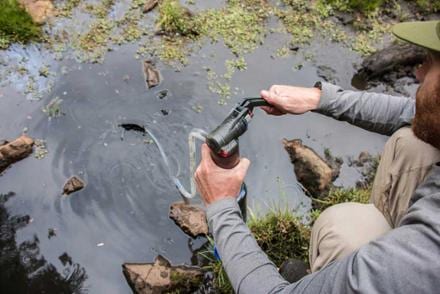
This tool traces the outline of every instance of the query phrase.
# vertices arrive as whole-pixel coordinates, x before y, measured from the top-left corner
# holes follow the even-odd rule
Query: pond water
[[[334,70],[333,75],[341,86],[348,88],[360,58],[356,54],[341,46],[324,40],[314,40],[310,46],[300,50],[314,55],[313,61],[307,61],[301,53],[283,58],[273,57],[275,51],[289,38],[280,32],[267,35],[263,45],[245,57],[248,65],[247,71],[235,72],[230,86],[239,88],[226,105],[219,105],[217,96],[208,90],[205,66],[221,73],[224,68],[224,60],[234,57],[221,42],[213,44],[207,43],[189,59],[189,64],[180,71],[158,62],[163,81],[158,87],[146,89],[141,61],[133,58],[137,47],[126,44],[107,54],[103,64],[81,64],[69,59],[55,63],[58,73],[62,67],[68,68],[70,73],[56,77],[53,90],[38,101],[28,101],[13,83],[0,87],[0,139],[15,139],[26,127],[31,137],[46,140],[48,153],[44,159],[29,158],[17,163],[0,177],[0,193],[6,194],[12,190],[16,195],[1,205],[2,215],[17,216],[26,215],[30,217],[29,223],[18,230],[14,224],[8,232],[1,230],[1,240],[8,240],[13,248],[2,246],[2,284],[8,286],[8,293],[19,293],[23,284],[6,276],[24,272],[34,277],[23,282],[27,285],[44,284],[45,279],[57,277],[56,272],[63,277],[71,276],[71,283],[92,293],[129,293],[130,289],[122,274],[121,264],[125,262],[151,262],[157,254],[162,254],[174,263],[190,263],[193,250],[203,243],[202,239],[191,241],[168,217],[168,206],[180,198],[168,176],[156,146],[145,141],[146,137],[129,132],[123,133],[118,124],[127,121],[143,122],[159,139],[181,179],[188,186],[188,156],[187,135],[192,128],[213,129],[241,97],[252,97],[273,84],[288,84],[311,86],[320,79],[318,66],[327,66]],[[283,138],[299,138],[322,155],[324,148],[329,148],[334,155],[346,158],[367,151],[374,154],[380,152],[386,138],[313,113],[300,116],[270,117],[258,109],[249,129],[241,138],[241,153],[253,161],[246,180],[248,187],[248,203],[253,209],[263,212],[269,204],[287,201],[291,208],[303,213],[310,203],[296,184],[293,168],[281,143]],[[71,175],[80,175],[88,184],[83,190],[66,197],[61,195],[64,183]],[[58,95],[62,100],[63,117],[50,119],[40,110]],[[337,183],[348,186],[353,185],[359,176],[356,170],[345,164]],[[158,96],[158,92],[167,89],[169,94],[161,100]],[[193,105],[203,105],[203,111],[198,113],[193,110]],[[298,62],[304,65],[300,70],[291,70]],[[49,288],[49,293],[62,292],[59,288]],[[38,262],[37,257],[44,257],[46,263]],[[32,48],[25,48],[22,52],[31,52]],[[42,272],[48,275],[35,275]],[[0,54],[12,54],[5,51]]]

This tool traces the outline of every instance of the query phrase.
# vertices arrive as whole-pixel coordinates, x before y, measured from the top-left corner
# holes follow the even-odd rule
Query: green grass
[[[356,11],[364,13],[368,13],[377,9],[382,5],[383,5],[385,1],[383,0],[368,0],[370,1],[362,0],[321,0],[323,3],[331,5],[332,8],[340,11],[351,12]]]
[[[17,0],[0,0],[0,49],[6,49],[10,44],[15,42],[24,43],[35,40],[39,40],[41,36],[41,28],[36,24],[32,20],[28,13],[18,4]]]
[[[278,267],[286,260],[290,258],[300,259],[307,262],[308,258],[308,247],[310,236],[310,227],[304,224],[298,216],[291,210],[287,207],[285,208],[277,207],[272,209],[265,215],[261,217],[257,217],[252,213],[250,213],[250,219],[248,223],[249,228],[253,234],[257,242],[262,249],[268,256]]]
[[[168,35],[179,35],[183,36],[198,35],[198,25],[193,16],[188,9],[181,5],[179,1],[175,0],[163,0],[159,5],[159,17],[156,22],[159,29],[163,32]]]

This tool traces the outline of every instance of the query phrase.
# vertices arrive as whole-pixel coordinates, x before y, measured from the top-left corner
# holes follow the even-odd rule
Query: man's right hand
[[[301,114],[316,109],[319,104],[321,94],[321,90],[317,88],[307,88],[279,85],[273,85],[269,91],[265,90],[261,91],[261,97],[267,101],[271,106],[260,107],[267,113],[273,115],[281,115],[289,113],[292,114]]]

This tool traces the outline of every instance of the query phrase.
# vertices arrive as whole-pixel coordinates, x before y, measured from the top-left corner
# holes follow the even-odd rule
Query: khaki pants
[[[410,128],[402,128],[392,135],[386,144],[373,185],[370,204],[346,203],[335,205],[327,209],[319,216],[312,229],[309,258],[312,272],[317,271],[331,262],[350,254],[363,245],[379,237],[398,225],[401,219],[405,214],[412,195],[416,188],[420,184],[436,162],[440,161],[440,151],[415,137]]]

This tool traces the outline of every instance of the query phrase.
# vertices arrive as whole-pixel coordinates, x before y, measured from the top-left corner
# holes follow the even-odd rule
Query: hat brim
[[[425,48],[439,52],[440,52],[440,21],[436,20],[437,21],[411,22],[406,22],[397,24],[393,27],[392,31],[394,35],[400,39]]]

